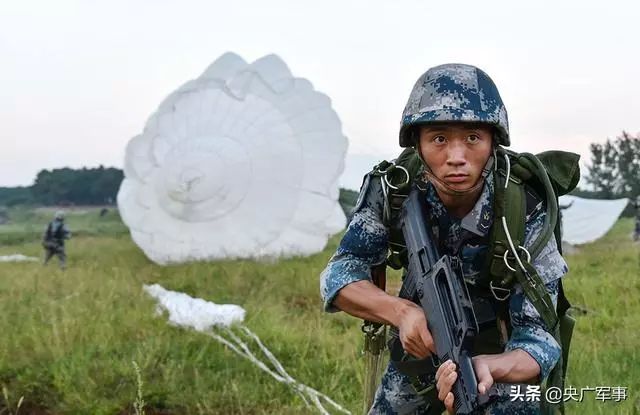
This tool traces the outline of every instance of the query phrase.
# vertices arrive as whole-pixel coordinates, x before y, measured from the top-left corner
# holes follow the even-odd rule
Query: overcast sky
[[[401,112],[415,80],[429,67],[448,62],[470,63],[484,69],[497,84],[509,112],[513,149],[537,152],[553,148],[579,152],[588,160],[588,144],[613,138],[624,129],[634,134],[640,132],[640,42],[638,2],[607,1],[585,5],[583,1],[538,2],[454,1],[250,1],[68,1],[3,0],[0,11],[0,186],[30,185],[39,169],[104,165],[122,167],[125,146],[129,139],[142,131],[145,122],[163,98],[187,80],[195,78],[222,53],[232,50],[249,62],[272,52],[283,58],[295,76],[306,78],[331,98],[350,143],[349,152],[354,160],[392,157],[398,153],[397,134]],[[356,178],[365,171],[347,172]]]

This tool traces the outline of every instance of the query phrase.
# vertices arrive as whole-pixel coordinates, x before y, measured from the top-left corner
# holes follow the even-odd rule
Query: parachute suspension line
[[[514,256],[518,264],[518,265],[525,275],[528,275],[528,272],[523,264],[511,237],[504,214],[504,208],[502,213],[503,213],[501,218],[502,224],[510,249]],[[504,154],[506,165],[506,175],[504,188],[506,191],[510,179],[511,167],[509,158],[507,154]],[[506,251],[503,259],[507,267],[512,270],[515,271],[509,264],[507,259],[508,251]],[[525,252],[529,261],[531,257],[529,253],[526,248],[522,246],[518,246],[521,250]]]
[[[510,177],[511,167],[509,158],[507,154],[505,152],[504,156],[506,164],[506,169],[507,167],[506,174],[506,178],[504,187],[505,191],[507,189]]]
[[[252,352],[249,347],[238,334],[234,333],[231,328],[224,327],[219,334],[214,330],[203,332],[207,335],[215,339],[226,346],[237,354],[247,359],[253,363],[259,368],[270,375],[277,381],[286,384],[294,390],[300,397],[307,407],[311,407],[311,402],[322,415],[330,415],[330,412],[323,406],[322,401],[332,406],[335,410],[345,414],[351,414],[348,410],[344,408],[326,395],[298,381],[289,375],[282,365],[255,334],[245,326],[239,325],[241,332],[256,343],[265,357],[266,356],[273,368],[270,367]],[[226,333],[227,338],[221,334]]]
[[[158,310],[166,310],[169,314],[169,321],[173,324],[183,327],[193,329],[218,341],[240,356],[248,360],[279,382],[286,384],[299,396],[307,407],[325,415],[338,412],[346,414],[350,412],[322,393],[306,385],[290,376],[282,365],[274,355],[264,344],[255,333],[245,326],[238,323],[244,320],[245,311],[241,307],[234,305],[225,305],[223,310],[219,305],[200,299],[195,299],[183,293],[166,290],[157,284],[150,286],[145,285],[144,290],[158,301]],[[256,345],[260,352],[255,352]],[[325,406],[329,406],[330,412]]]

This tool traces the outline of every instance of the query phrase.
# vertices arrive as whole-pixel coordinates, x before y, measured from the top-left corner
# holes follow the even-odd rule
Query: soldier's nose
[[[458,166],[466,164],[466,160],[465,151],[463,147],[454,145],[449,148],[447,155],[447,165]]]

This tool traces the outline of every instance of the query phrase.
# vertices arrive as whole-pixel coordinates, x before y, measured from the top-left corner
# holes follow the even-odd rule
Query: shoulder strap
[[[383,222],[389,231],[388,243],[389,247],[389,255],[387,259],[387,265],[394,269],[399,269],[403,267],[406,248],[401,230],[397,225],[402,205],[410,192],[412,184],[422,171],[422,163],[414,148],[405,148],[397,158],[391,161],[384,161],[375,166],[370,174],[380,178],[384,195]]]
[[[491,232],[488,261],[489,287],[496,299],[506,300],[514,283],[520,283],[526,295],[532,303],[550,330],[554,330],[558,321],[555,307],[541,279],[530,261],[538,255],[552,234],[557,222],[557,199],[544,168],[534,155],[526,154],[517,154],[500,148],[498,152],[499,169],[495,175],[494,224]],[[525,179],[537,178],[544,184],[547,204],[547,213],[542,231],[533,244],[530,253],[524,247],[526,208]]]
[[[547,213],[542,231],[532,245],[531,252],[534,259],[540,252],[553,234],[561,253],[561,226],[557,201],[558,196],[570,192],[576,185],[579,178],[578,155],[564,152],[551,152],[543,153],[540,158],[526,153],[518,155],[504,151],[503,155],[507,169],[507,174],[497,174],[496,193],[496,219],[501,221],[493,228],[490,250],[491,254],[491,282],[512,283],[513,281],[500,280],[498,272],[510,271],[512,280],[514,275],[562,349],[559,360],[547,379],[546,388],[555,387],[563,390],[567,371],[570,342],[575,321],[566,311],[571,307],[563,291],[562,280],[559,281],[558,302],[555,309],[539,275],[529,261],[522,263],[523,267],[512,267],[507,264],[516,256],[502,253],[504,261],[499,262],[498,253],[514,250],[508,240],[509,235],[519,243],[524,233],[525,212],[521,198],[525,197],[524,192],[525,181],[544,195],[546,200]],[[563,402],[555,404],[543,402],[541,408],[543,414],[565,414]],[[520,179],[504,185],[509,178],[509,167],[513,168],[514,175]],[[513,166],[508,165],[511,160],[515,161]],[[507,232],[513,227],[513,232]]]

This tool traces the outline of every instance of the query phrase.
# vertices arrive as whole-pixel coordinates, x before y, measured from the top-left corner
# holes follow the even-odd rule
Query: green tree
[[[618,169],[620,181],[620,191],[621,195],[632,198],[640,195],[640,136],[634,137],[623,131],[622,135],[616,139],[616,147],[618,151]]]
[[[608,139],[604,144],[594,143],[590,145],[591,155],[591,164],[588,168],[587,182],[594,186],[594,195],[600,198],[609,199],[619,197],[625,197],[634,198],[640,194],[640,136],[635,137],[624,131],[614,140]]]
[[[68,204],[85,205],[96,205],[111,204],[115,202],[117,193],[123,178],[123,172],[119,169],[100,166],[96,168],[89,168],[75,169],[65,168],[50,170],[43,170],[39,172],[31,189],[31,193],[36,201],[44,205]]]

